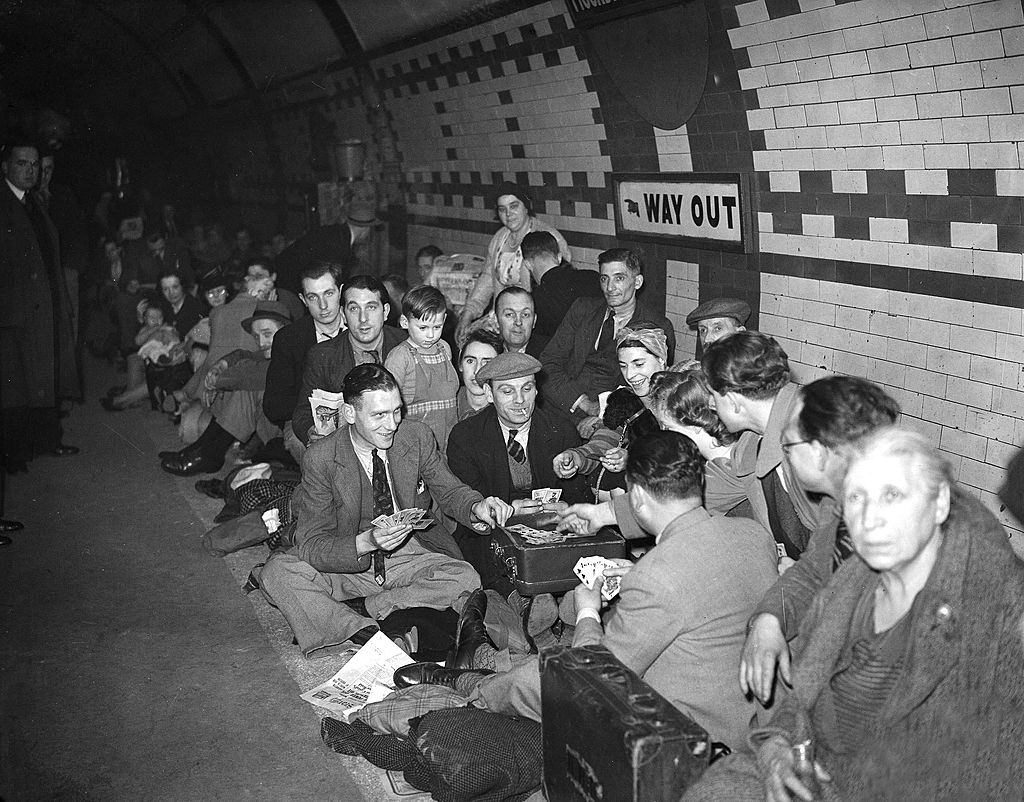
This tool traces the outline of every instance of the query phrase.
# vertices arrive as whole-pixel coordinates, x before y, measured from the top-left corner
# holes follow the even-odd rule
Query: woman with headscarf
[[[846,559],[814,600],[800,625],[801,648],[793,669],[793,690],[777,707],[768,725],[752,731],[749,742],[754,754],[737,754],[718,762],[687,792],[683,802],[710,800],[788,802],[792,799],[905,800],[1020,799],[1024,764],[1024,564],[1015,556],[1003,527],[983,504],[956,484],[951,467],[926,436],[896,427],[883,427],[853,445],[841,491],[843,515],[857,558]]]
[[[565,451],[555,457],[554,468],[557,476],[568,478],[579,472],[587,474],[599,469],[594,485],[595,497],[598,501],[606,500],[613,490],[624,488],[623,477],[629,444],[644,434],[660,428],[651,410],[651,378],[665,369],[668,356],[668,345],[665,333],[654,324],[640,323],[634,327],[622,329],[617,336],[616,343],[619,366],[625,385],[598,397],[603,423],[583,446]]]
[[[518,286],[529,291],[531,287],[530,273],[522,264],[521,241],[531,231],[544,231],[553,235],[558,243],[563,261],[571,262],[571,253],[563,236],[553,227],[541,221],[534,215],[530,197],[518,186],[510,182],[503,182],[496,191],[496,214],[503,226],[493,235],[488,247],[486,263],[461,313],[456,333],[457,343],[463,342],[471,324],[485,314],[494,296],[507,286]]]

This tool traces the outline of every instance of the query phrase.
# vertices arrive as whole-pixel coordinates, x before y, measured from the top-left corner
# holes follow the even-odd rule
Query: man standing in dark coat
[[[0,406],[3,412],[3,460],[6,471],[26,470],[26,462],[39,454],[65,456],[77,453],[78,448],[63,445],[59,416],[59,399],[80,397],[72,331],[71,303],[62,271],[57,232],[31,192],[39,175],[39,149],[27,139],[10,141],[0,152],[0,168],[5,182],[0,188]]]

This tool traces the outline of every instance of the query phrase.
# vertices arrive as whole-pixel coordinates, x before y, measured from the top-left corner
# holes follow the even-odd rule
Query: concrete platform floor
[[[247,598],[239,589],[252,565],[266,558],[263,546],[220,559],[204,553],[199,540],[221,505],[195,492],[193,479],[178,479],[159,470],[157,451],[178,447],[175,431],[165,416],[142,408],[116,414],[104,412],[96,400],[118,377],[102,363],[90,363],[88,399],[65,419],[65,442],[81,447],[78,457],[35,459],[28,474],[8,477],[5,517],[21,519],[27,527],[0,556],[0,797],[8,802],[27,800],[330,799],[348,801],[429,798],[393,795],[385,774],[362,760],[334,754],[319,739],[319,712],[298,696],[334,674],[346,658],[337,655],[311,660],[301,658],[281,617],[257,593]]]

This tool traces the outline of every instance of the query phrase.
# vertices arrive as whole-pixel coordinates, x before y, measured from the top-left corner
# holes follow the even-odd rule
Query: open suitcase
[[[561,593],[572,589],[580,582],[572,570],[581,557],[603,556],[609,559],[627,557],[626,541],[614,527],[604,527],[594,535],[578,535],[571,533],[553,533],[534,521],[545,537],[534,536],[519,527],[514,520],[504,526],[495,528],[492,533],[491,548],[500,569],[506,573],[521,596],[533,596],[544,593]],[[532,530],[532,526],[524,517],[523,524]]]
[[[672,705],[601,645],[573,649],[557,648],[541,652],[544,787],[547,802],[592,802],[599,799],[620,802],[661,802],[680,799],[687,787],[698,779],[709,764],[712,749],[708,733]]]

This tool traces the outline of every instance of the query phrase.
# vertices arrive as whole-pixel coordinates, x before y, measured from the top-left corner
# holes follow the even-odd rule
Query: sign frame
[[[753,195],[750,175],[745,173],[660,172],[656,173],[612,173],[616,235],[619,239],[672,244],[706,250],[753,253],[757,242],[756,219],[752,206]],[[621,185],[627,182],[640,182],[653,184],[704,183],[732,184],[736,186],[740,206],[738,214],[740,229],[740,241],[733,241],[676,234],[663,234],[637,231],[626,227],[622,217]]]

